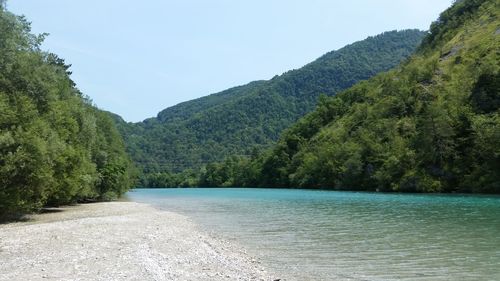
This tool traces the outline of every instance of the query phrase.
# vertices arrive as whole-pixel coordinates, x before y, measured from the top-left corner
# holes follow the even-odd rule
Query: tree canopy
[[[0,210],[0,218],[36,210],[47,205],[57,205],[92,199],[111,199],[123,194],[132,184],[131,174],[133,170],[131,162],[125,152],[123,141],[109,115],[93,106],[90,100],[79,91],[70,77],[69,65],[56,55],[41,51],[40,47],[45,35],[35,35],[31,33],[29,24],[24,17],[15,16],[1,7],[0,8]]]

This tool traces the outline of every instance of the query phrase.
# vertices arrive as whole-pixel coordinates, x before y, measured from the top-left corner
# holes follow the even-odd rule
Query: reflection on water
[[[160,208],[185,214],[207,229],[218,233],[227,239],[233,239],[247,248],[252,255],[259,256],[268,268],[289,280],[500,280],[500,197],[444,195],[413,195],[299,190],[239,189],[137,189],[127,195],[133,201],[150,203]]]

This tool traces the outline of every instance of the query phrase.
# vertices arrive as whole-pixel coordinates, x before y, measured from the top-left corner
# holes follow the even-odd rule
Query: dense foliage
[[[413,192],[469,192],[500,193],[500,8],[497,0],[465,0],[456,2],[431,26],[430,33],[424,40],[417,53],[409,60],[396,69],[360,83],[332,98],[324,97],[314,111],[303,118],[284,133],[275,147],[253,159],[232,157],[222,163],[209,165],[201,174],[199,184],[206,186],[255,186],[324,188]]]
[[[198,169],[208,163],[222,160],[229,155],[250,155],[256,150],[267,148],[277,140],[282,131],[314,108],[321,93],[331,96],[361,80],[367,79],[382,71],[386,71],[397,65],[414,51],[423,37],[425,32],[415,30],[389,32],[361,41],[324,55],[317,60],[297,70],[289,71],[268,81],[258,81],[195,100],[183,103],[160,112],[157,117],[135,124],[128,124],[116,117],[117,123],[125,139],[128,151],[135,162],[147,175],[152,181],[142,181],[146,185],[153,185],[157,172],[178,172],[187,169]]]
[[[0,217],[36,210],[46,205],[56,205],[91,199],[109,199],[119,196],[131,186],[131,163],[125,152],[124,144],[110,116],[92,106],[90,101],[79,92],[70,78],[69,66],[56,55],[40,51],[40,45],[44,36],[36,36],[30,33],[30,24],[22,17],[17,17],[4,9],[4,5],[0,5]]]

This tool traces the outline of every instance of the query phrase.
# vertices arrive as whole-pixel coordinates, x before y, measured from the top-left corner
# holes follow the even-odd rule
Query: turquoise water
[[[298,190],[254,189],[232,189],[138,189],[128,193],[128,197],[133,201],[149,203],[159,208],[187,215],[207,230],[245,246],[249,253],[260,258],[267,268],[288,280],[500,280],[500,197],[445,195],[417,195]]]

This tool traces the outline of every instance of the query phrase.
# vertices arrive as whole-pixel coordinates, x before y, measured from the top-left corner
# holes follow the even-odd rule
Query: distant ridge
[[[249,155],[274,143],[278,138],[282,131],[314,108],[321,94],[332,96],[362,80],[367,79],[382,71],[386,71],[395,66],[412,54],[426,33],[418,30],[405,30],[386,32],[349,45],[337,51],[330,52],[299,69],[287,72],[268,81],[256,81],[243,86],[235,87],[222,92],[179,104],[161,111],[156,118],[151,118],[136,124],[122,122],[117,118],[118,127],[124,137],[128,151],[138,167],[147,173],[162,171],[178,172],[189,168],[196,169],[212,161],[219,161],[229,155]]]

